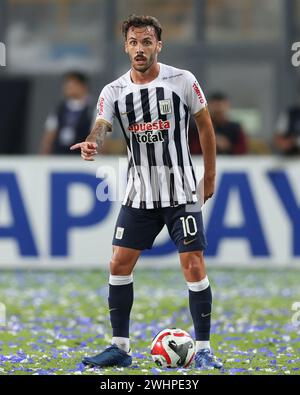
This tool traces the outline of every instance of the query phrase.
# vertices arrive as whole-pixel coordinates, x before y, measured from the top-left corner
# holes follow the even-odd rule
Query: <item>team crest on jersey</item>
[[[171,101],[170,99],[163,99],[165,100],[160,100],[159,103],[160,113],[163,115],[170,114],[172,112]]]

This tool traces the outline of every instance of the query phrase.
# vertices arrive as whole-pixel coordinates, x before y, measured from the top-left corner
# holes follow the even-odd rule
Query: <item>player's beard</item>
[[[142,56],[146,59],[146,63],[142,65],[139,66],[136,62],[135,57],[131,59],[132,66],[135,70],[140,72],[143,73],[147,71],[151,66],[153,63],[155,59],[155,53],[154,53],[150,55],[149,59],[144,55]]]

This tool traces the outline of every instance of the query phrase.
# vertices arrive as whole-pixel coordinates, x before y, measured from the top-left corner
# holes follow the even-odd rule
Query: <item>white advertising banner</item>
[[[127,165],[127,158],[100,157],[95,162],[84,162],[78,157],[11,157],[1,156],[0,161],[0,267],[12,268],[17,267],[49,268],[68,267],[95,267],[108,265],[112,250],[111,244],[116,221],[125,189]],[[202,209],[208,244],[205,254],[207,263],[222,266],[248,266],[261,265],[268,268],[274,265],[300,266],[300,160],[291,160],[268,157],[218,158],[216,190],[214,197],[207,202]],[[143,252],[139,265],[158,268],[178,264],[177,251],[164,228],[151,250]],[[201,158],[193,158],[199,180],[202,174]]]

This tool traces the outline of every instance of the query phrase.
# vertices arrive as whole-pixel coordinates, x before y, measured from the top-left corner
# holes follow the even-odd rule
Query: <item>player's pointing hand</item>
[[[92,161],[95,160],[94,156],[97,155],[98,151],[97,150],[98,146],[97,143],[93,142],[80,142],[82,143],[78,143],[70,147],[70,150],[74,150],[79,149],[81,150],[81,156],[84,160],[88,161]]]

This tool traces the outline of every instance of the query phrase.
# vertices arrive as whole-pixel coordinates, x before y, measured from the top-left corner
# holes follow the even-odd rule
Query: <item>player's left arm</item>
[[[194,115],[194,117],[197,128],[204,161],[204,202],[213,196],[215,188],[216,164],[216,143],[215,134],[210,115],[207,106],[206,106]]]

